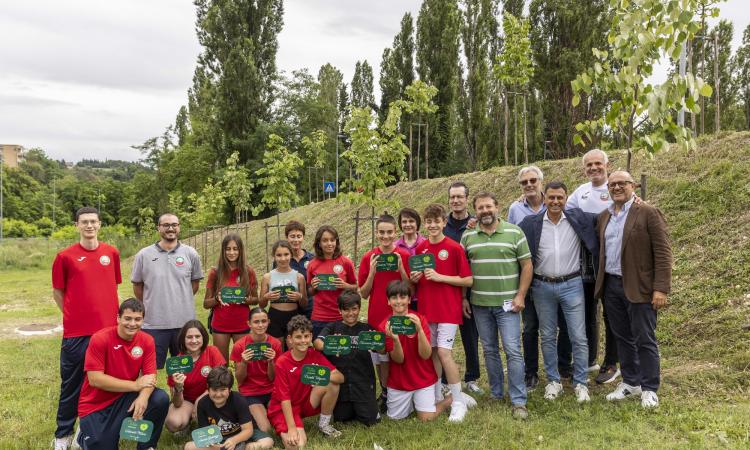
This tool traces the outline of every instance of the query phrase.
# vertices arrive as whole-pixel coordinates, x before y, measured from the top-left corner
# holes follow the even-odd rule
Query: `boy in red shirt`
[[[469,407],[477,404],[472,398],[462,393],[458,367],[452,357],[452,349],[458,327],[462,322],[463,297],[463,288],[470,287],[473,283],[472,273],[463,248],[457,243],[443,234],[447,221],[447,215],[443,205],[433,204],[427,207],[423,214],[424,225],[428,232],[428,240],[417,245],[415,255],[432,254],[436,268],[426,268],[424,272],[416,271],[411,273],[411,279],[416,285],[416,294],[420,301],[418,305],[419,312],[424,315],[429,323],[432,349],[432,361],[438,374],[444,371],[453,400],[449,421],[458,422],[463,420]],[[436,401],[443,396],[438,384],[435,391]]]
[[[61,380],[54,448],[58,450],[66,450],[72,442],[80,392],[84,377],[84,359],[91,336],[103,328],[115,325],[119,300],[116,286],[121,283],[120,257],[117,249],[98,240],[97,236],[101,225],[98,209],[85,206],[76,212],[76,224],[81,240],[58,253],[52,267],[53,298],[63,314],[63,336],[60,354],[60,370]]]
[[[341,433],[330,424],[332,415],[338,396],[340,386],[344,381],[344,376],[320,353],[310,347],[312,340],[312,322],[303,315],[297,315],[290,320],[287,326],[288,332],[287,341],[291,348],[276,361],[274,388],[268,410],[268,418],[278,435],[279,434],[286,449],[296,449],[306,446],[307,438],[301,419],[320,414],[318,426],[320,431],[328,437],[338,437]],[[326,386],[313,386],[301,383],[302,367],[309,364],[320,365],[330,369],[330,383]]]
[[[86,373],[78,406],[78,414],[80,418],[78,444],[84,449],[107,449],[118,448],[120,425],[125,418],[131,416],[134,420],[147,419],[155,425],[149,442],[138,444],[137,449],[156,448],[169,407],[169,398],[163,390],[156,388],[156,365],[155,346],[153,338],[141,330],[144,317],[144,307],[142,302],[134,298],[129,298],[120,305],[117,315],[117,325],[100,330],[92,336],[86,354],[84,369]]]
[[[434,391],[439,379],[431,360],[430,331],[425,316],[408,309],[411,297],[409,282],[393,281],[388,286],[386,292],[393,316],[407,316],[416,326],[416,335],[393,334],[390,323],[390,317],[384,320],[378,329],[386,333],[386,345],[385,352],[389,353],[391,363],[388,381],[388,417],[395,420],[403,419],[416,409],[417,417],[423,421],[432,420],[447,409],[452,401],[452,396],[436,402]]]
[[[361,297],[369,299],[367,317],[370,326],[375,328],[391,315],[391,311],[385,291],[387,286],[391,281],[398,280],[409,281],[408,259],[410,254],[404,250],[395,246],[396,232],[396,219],[392,216],[386,214],[380,216],[376,223],[376,233],[379,245],[368,252],[362,257],[359,267],[358,280]],[[387,396],[386,390],[388,374],[388,355],[372,353],[372,362],[376,365],[381,386],[381,402],[385,403]],[[382,254],[396,254],[397,269],[389,271],[377,271],[377,264]]]

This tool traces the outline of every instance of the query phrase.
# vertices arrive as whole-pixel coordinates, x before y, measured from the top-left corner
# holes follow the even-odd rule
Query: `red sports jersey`
[[[377,272],[374,276],[372,287],[369,298],[367,318],[370,325],[375,327],[391,314],[391,308],[387,303],[386,288],[389,282],[396,280],[401,280],[401,275],[399,271],[388,271],[386,272]],[[365,254],[362,259],[359,267],[358,284],[361,288],[369,275],[370,269],[371,256],[382,254],[380,247],[376,247]],[[392,253],[400,254],[403,266],[407,274],[409,273],[409,267],[408,263],[409,253],[404,250],[396,247]]]
[[[238,386],[239,392],[244,396],[257,396],[267,394],[272,392],[274,387],[274,382],[268,379],[268,360],[258,360],[247,362],[247,375],[243,383]],[[242,353],[243,353],[247,344],[255,342],[250,335],[246,335],[235,343],[231,352],[230,359],[236,363],[242,362]],[[281,342],[277,339],[267,334],[266,342],[270,343],[272,348],[276,353],[274,360],[276,363],[282,354],[282,349]]]
[[[212,329],[217,332],[234,333],[246,332],[248,328],[247,322],[249,310],[249,305],[243,304],[227,304],[223,306],[218,305],[213,308],[211,324]],[[234,287],[239,286],[239,269],[234,269],[225,281],[223,286],[218,287],[216,291],[218,295],[222,287]],[[258,286],[255,271],[248,265],[248,271],[250,286],[248,294],[251,292],[257,294]],[[206,289],[214,289],[217,277],[217,271],[213,267],[209,272],[206,284]]]
[[[342,255],[337,258],[331,260],[327,259],[313,258],[310,262],[307,269],[307,284],[310,285],[313,278],[318,274],[336,274],[347,283],[352,284],[357,283],[354,265],[348,257]],[[343,320],[338,309],[338,297],[343,290],[338,289],[333,291],[316,291],[314,295],[313,310],[311,318],[313,320],[329,322]]]
[[[92,335],[103,328],[115,325],[119,303],[117,285],[121,283],[120,256],[117,249],[101,241],[95,250],[87,250],[78,243],[74,244],[58,253],[52,267],[52,287],[64,291],[63,304],[63,337],[67,338]]]
[[[268,417],[281,413],[281,402],[285,400],[290,400],[294,409],[301,409],[305,401],[309,403],[310,394],[313,386],[301,383],[301,374],[303,366],[309,364],[316,364],[328,367],[332,371],[336,369],[334,365],[328,361],[322,353],[310,348],[307,352],[303,360],[299,361],[295,360],[292,355],[291,350],[284,353],[277,361],[275,367],[275,377],[274,386],[270,402],[268,408]]]
[[[418,348],[418,334],[409,336],[403,335],[398,335],[399,340],[403,349],[404,359],[403,363],[396,363],[391,359],[389,366],[389,372],[387,382],[387,387],[405,391],[413,391],[433,385],[437,382],[437,375],[434,367],[431,358],[424,359],[419,355]],[[423,315],[413,311],[408,312],[415,314],[420,319],[422,328],[428,341],[430,340],[430,332],[427,320]],[[392,351],[394,346],[393,339],[386,337],[386,352]],[[378,328],[380,331],[384,331],[389,317],[382,322]]]
[[[216,346],[208,345],[197,360],[194,363],[192,371],[185,376],[183,398],[191,403],[195,403],[198,398],[207,390],[207,377],[211,369],[216,366],[226,365],[226,361]],[[167,383],[171,388],[175,384],[172,376],[167,376]]]
[[[415,297],[419,298],[418,307],[419,312],[424,315],[430,323],[463,324],[462,305],[462,288],[445,283],[428,280],[423,276],[417,285]],[[416,255],[428,253],[433,254],[435,258],[435,271],[441,275],[467,277],[472,275],[470,267],[463,248],[450,238],[444,237],[442,241],[434,245],[428,240],[422,242],[416,249]]]
[[[84,369],[85,373],[78,406],[78,414],[80,418],[92,413],[106,408],[125,393],[105,391],[91,386],[88,380],[88,372],[99,371],[118,379],[135,381],[142,372],[144,375],[157,374],[154,339],[148,334],[139,330],[131,341],[124,340],[117,334],[117,326],[113,326],[98,331],[91,337],[85,358]]]

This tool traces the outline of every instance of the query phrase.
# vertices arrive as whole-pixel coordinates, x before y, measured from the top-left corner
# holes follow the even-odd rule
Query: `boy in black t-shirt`
[[[361,305],[361,296],[355,291],[349,290],[341,293],[338,299],[338,307],[343,320],[335,322],[325,327],[314,342],[315,349],[323,352],[325,337],[329,335],[346,335],[351,336],[352,350],[348,355],[326,355],[329,360],[345,376],[345,382],[341,384],[338,399],[333,412],[334,421],[343,422],[356,420],[368,426],[374,425],[380,418],[375,393],[376,381],[370,351],[357,349],[358,334],[363,331],[372,331],[368,324],[358,321]]]
[[[260,430],[253,430],[250,412],[244,397],[237,392],[231,391],[234,380],[232,373],[225,366],[216,366],[207,375],[208,394],[200,399],[197,403],[197,419],[199,427],[205,427],[211,425],[216,425],[220,428],[223,439],[222,444],[209,447],[214,450],[235,450],[268,449],[273,447],[274,441],[269,435]],[[185,445],[184,450],[197,450],[194,442],[190,441]]]

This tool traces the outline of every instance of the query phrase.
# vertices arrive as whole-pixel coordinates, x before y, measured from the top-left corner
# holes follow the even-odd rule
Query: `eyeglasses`
[[[609,182],[608,184],[609,188],[624,188],[629,184],[634,184],[634,182],[633,181],[625,180],[627,181],[623,181]]]
[[[530,184],[533,185],[537,183],[539,179],[535,178],[531,178],[526,180],[521,180],[519,183],[520,185],[525,186]]]
[[[81,220],[83,221],[78,221],[78,224],[84,226],[95,225],[99,223],[99,220]]]
[[[175,229],[179,228],[180,224],[178,223],[174,223],[170,224],[160,224],[159,226],[166,229]]]

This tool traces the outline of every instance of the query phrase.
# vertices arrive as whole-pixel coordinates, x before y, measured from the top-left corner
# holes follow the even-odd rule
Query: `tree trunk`
[[[524,158],[525,164],[529,163],[528,151],[527,132],[526,123],[527,125],[527,118],[526,97],[524,92],[523,101],[523,138],[524,154]]]
[[[421,138],[421,125],[422,127],[421,120],[421,113],[419,114],[418,123],[418,133],[417,154],[416,175],[416,179],[420,179],[420,160]]]
[[[358,207],[355,214],[355,220],[354,218],[355,223],[354,236],[354,261],[358,261],[358,236],[360,216],[360,208]]]
[[[718,49],[718,28],[714,34],[714,68],[715,88],[714,92],[715,98],[715,132],[719,133],[721,128],[720,123],[720,81],[719,72]]]
[[[704,76],[705,68],[705,40],[706,36],[705,31],[705,5],[703,5],[701,13],[702,20],[701,21],[701,55],[700,59],[701,67],[701,78],[705,80],[705,74]],[[705,97],[700,96],[701,101],[700,120],[700,133],[701,135],[705,133],[705,117],[704,113],[705,109]]]
[[[508,140],[508,122],[509,118],[508,99],[508,95],[507,90],[504,89],[504,161],[505,165],[509,165]]]
[[[424,125],[426,126],[425,141],[425,178],[429,180],[429,121]]]
[[[688,55],[687,61],[688,67],[687,72],[694,76],[693,69],[693,50],[692,39],[688,43]],[[693,112],[690,113],[691,118],[691,122],[690,129],[691,127],[693,137],[697,136],[696,135],[696,114]]]
[[[409,146],[410,154],[409,152],[408,171],[408,180],[411,181],[413,180],[413,171],[412,173],[413,167],[413,126],[410,122],[409,127]]]
[[[517,101],[517,97],[518,96],[514,95],[514,165],[518,165],[518,147],[517,143],[518,139],[518,119],[517,121],[518,114]]]

